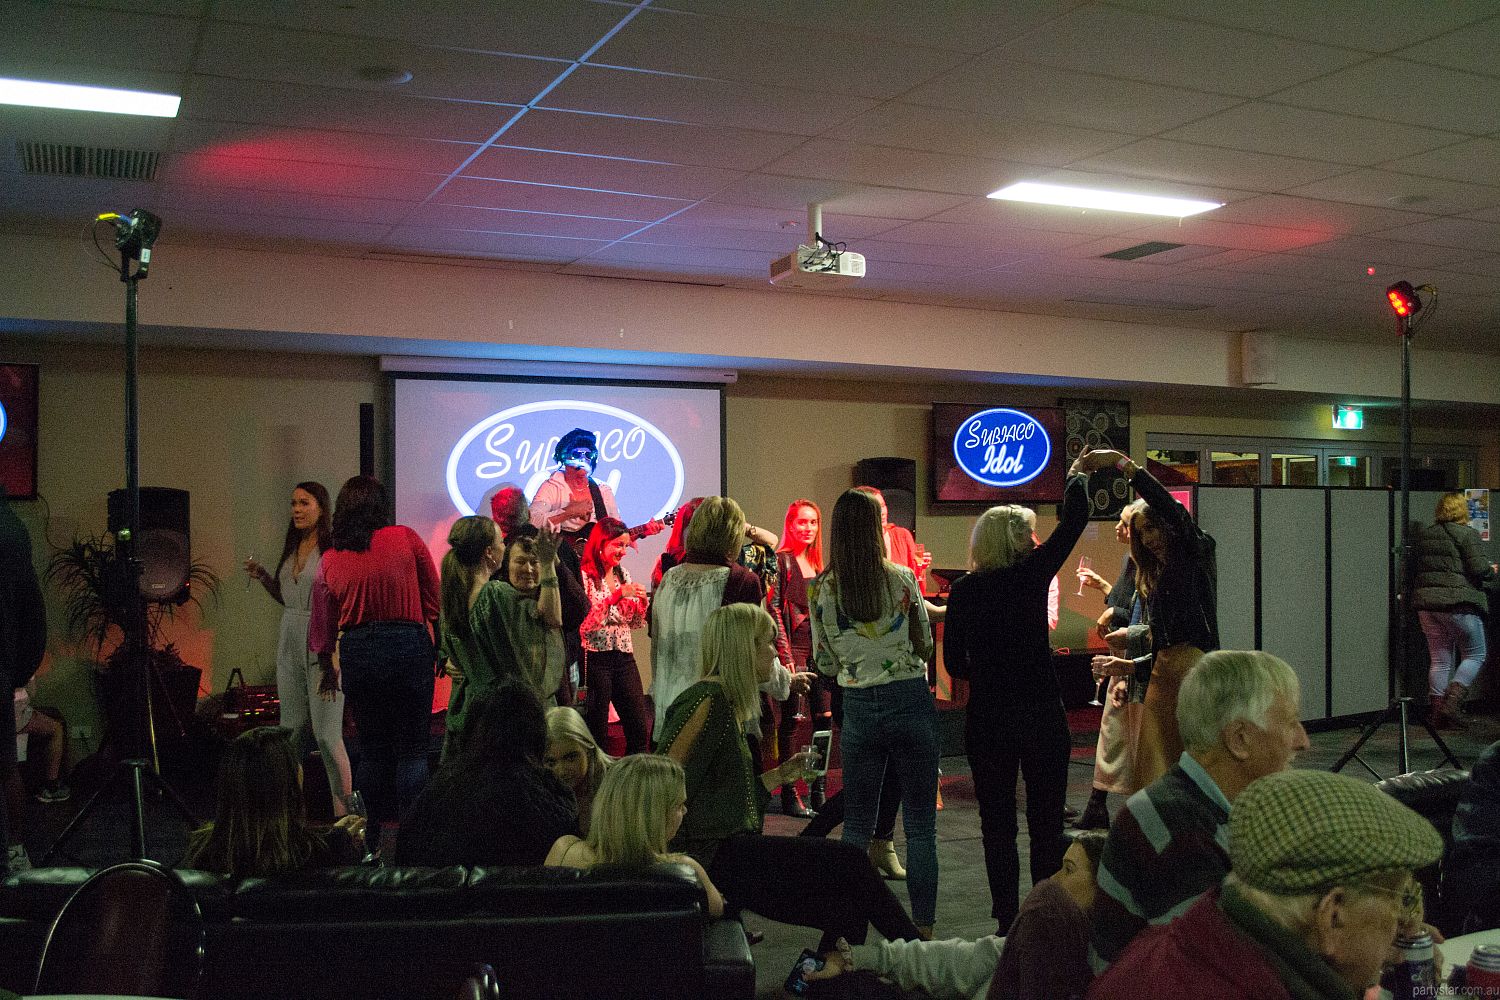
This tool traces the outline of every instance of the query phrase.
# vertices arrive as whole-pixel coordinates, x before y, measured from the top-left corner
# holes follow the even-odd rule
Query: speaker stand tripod
[[[125,736],[132,749],[42,856],[41,865],[45,866],[94,815],[108,792],[126,790],[132,807],[130,839],[131,859],[148,859],[146,797],[148,789],[168,802],[192,828],[198,823],[182,797],[159,775],[152,707],[153,698],[149,662],[147,610],[141,587],[142,565],[135,548],[140,526],[137,295],[138,281],[146,279],[151,247],[160,228],[160,219],[139,209],[126,220],[112,214],[100,217],[114,222],[117,229],[116,246],[120,253],[119,279],[126,285],[125,347],[125,462],[128,527],[116,535],[116,547],[127,570],[122,584],[128,595],[128,610],[122,622],[126,655],[118,668],[125,670],[126,705],[123,714],[132,731]],[[130,266],[133,260],[140,263],[133,273]]]

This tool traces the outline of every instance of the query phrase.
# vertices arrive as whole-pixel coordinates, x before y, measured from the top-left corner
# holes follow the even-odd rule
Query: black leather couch
[[[1427,819],[1443,838],[1445,860],[1452,845],[1453,817],[1471,776],[1467,770],[1445,768],[1400,775],[1380,781],[1376,787],[1395,798]],[[1462,914],[1449,913],[1450,908],[1440,894],[1442,859],[1436,865],[1415,874],[1422,886],[1427,921],[1450,937],[1461,933]]]
[[[183,872],[184,880],[200,904],[207,930],[205,971],[196,995],[217,998],[349,998],[353,997],[452,998],[476,961],[493,965],[504,995],[540,1000],[615,997],[753,998],[755,971],[741,924],[736,920],[705,922],[703,892],[687,867],[667,864],[645,872],[596,869],[343,868],[235,883],[202,873]],[[92,872],[79,868],[41,869],[10,877],[0,892],[0,988],[29,993],[47,927],[67,898]]]

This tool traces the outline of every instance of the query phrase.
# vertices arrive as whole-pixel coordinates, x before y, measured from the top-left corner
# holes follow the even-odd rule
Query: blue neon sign
[[[1046,470],[1053,447],[1045,428],[1035,417],[1015,409],[993,408],[974,414],[961,423],[953,437],[953,454],[959,466],[974,480],[995,487],[1013,487],[1029,482]]]

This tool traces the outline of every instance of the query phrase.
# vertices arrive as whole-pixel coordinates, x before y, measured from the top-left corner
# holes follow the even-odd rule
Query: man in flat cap
[[[1318,771],[1285,771],[1254,781],[1236,800],[1229,825],[1230,874],[1175,921],[1143,931],[1090,989],[1089,1000],[1149,996],[1166,1000],[1213,997],[1223,1000],[1355,1000],[1376,980],[1399,928],[1420,923],[1420,895],[1411,873],[1438,860],[1442,852],[1441,836],[1425,819],[1371,785],[1346,776]]]
[[[1090,962],[1101,972],[1146,925],[1166,922],[1185,911],[1199,895],[1218,885],[1228,871],[1227,826],[1235,797],[1254,780],[1288,767],[1296,753],[1308,748],[1307,734],[1299,722],[1299,682],[1288,663],[1261,651],[1222,650],[1205,655],[1185,676],[1178,696],[1177,719],[1186,750],[1168,774],[1130,797],[1113,820],[1098,874],[1099,892],[1092,911]]]

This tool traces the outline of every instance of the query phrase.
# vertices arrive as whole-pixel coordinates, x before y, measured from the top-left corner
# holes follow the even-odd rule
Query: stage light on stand
[[[1400,281],[1388,287],[1387,292],[1388,302],[1398,317],[1410,317],[1422,309],[1422,302],[1412,284],[1406,281]]]

